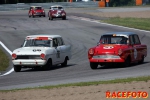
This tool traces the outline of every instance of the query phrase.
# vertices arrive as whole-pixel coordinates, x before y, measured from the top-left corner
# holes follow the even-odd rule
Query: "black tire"
[[[66,17],[62,17],[62,20],[66,20]]]
[[[62,68],[63,67],[67,66],[67,59],[66,57],[63,63],[61,63]]]
[[[123,62],[123,67],[129,67],[131,62],[130,57],[127,57],[124,63]]]
[[[45,66],[44,64],[43,68],[46,70],[51,68],[52,64],[52,60],[50,59],[49,59],[46,64]]]
[[[144,56],[142,56],[142,59],[137,63],[142,64],[144,61]]]
[[[42,17],[47,17],[45,15]]]
[[[53,19],[50,15],[49,20],[53,20]]]
[[[91,69],[97,69],[98,65],[98,63],[90,62],[90,65]]]
[[[36,16],[32,15],[33,18]]]
[[[21,70],[21,66],[18,65],[14,65],[14,71],[16,72],[20,72]]]

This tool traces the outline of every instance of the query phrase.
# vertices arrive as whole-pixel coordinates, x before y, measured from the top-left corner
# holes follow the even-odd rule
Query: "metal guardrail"
[[[6,4],[0,5],[0,11],[4,11],[15,10],[28,10],[30,6],[41,6],[45,9],[49,9],[51,7],[49,6],[56,5],[61,5],[65,7],[63,8],[68,8],[69,7],[74,8],[78,8],[93,7],[98,7],[98,1],[93,2],[95,1],[90,1],[88,2],[71,2],[73,3],[67,2],[57,2],[53,3],[55,2],[51,3],[24,3],[10,4]]]

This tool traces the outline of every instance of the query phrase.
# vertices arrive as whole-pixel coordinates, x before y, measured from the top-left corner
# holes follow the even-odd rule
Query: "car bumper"
[[[98,59],[93,58],[89,59],[90,62],[94,62],[105,63],[111,63],[113,62],[116,63],[114,62],[118,63],[116,62],[121,63],[125,62],[125,60],[120,58],[121,59]]]
[[[45,16],[45,13],[34,13],[36,14],[32,14],[35,16]]]
[[[37,59],[33,60],[12,60],[13,64],[16,65],[29,66],[42,66],[46,64],[46,60],[38,60],[40,59],[36,60]]]
[[[66,17],[66,15],[61,15],[57,14],[59,15],[56,14],[51,16],[54,18],[59,18]]]

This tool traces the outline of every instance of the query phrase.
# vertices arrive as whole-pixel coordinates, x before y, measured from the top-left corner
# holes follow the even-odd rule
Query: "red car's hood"
[[[108,54],[118,54],[118,50],[121,49],[123,50],[124,49],[128,47],[127,45],[123,45],[117,44],[118,45],[114,44],[116,45],[112,44],[100,44],[99,46],[95,47],[95,55],[99,55]]]
[[[34,10],[37,12],[43,12],[42,8],[41,10]]]

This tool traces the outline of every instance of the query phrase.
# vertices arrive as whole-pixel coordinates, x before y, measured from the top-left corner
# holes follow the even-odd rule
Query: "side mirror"
[[[100,45],[100,42],[97,42],[97,46]]]

